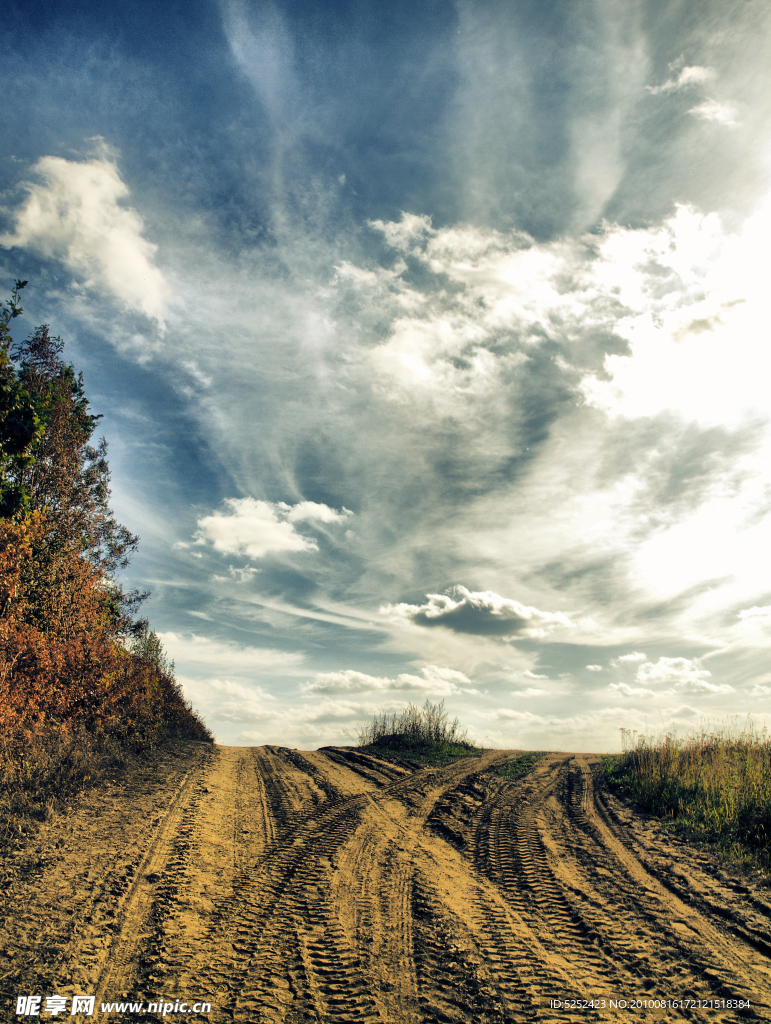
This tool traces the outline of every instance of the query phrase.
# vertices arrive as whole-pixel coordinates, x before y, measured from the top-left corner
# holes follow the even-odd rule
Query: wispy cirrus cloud
[[[215,667],[220,673],[241,674],[245,673],[254,674],[273,673],[295,669],[306,659],[302,653],[241,644],[231,641],[219,640],[193,633],[185,634],[168,631],[159,633],[159,637],[170,656],[185,666],[188,671],[194,668],[207,671]]]
[[[678,91],[692,86],[701,85],[714,79],[715,73],[713,68],[695,65],[697,66],[683,66],[676,78],[672,78],[657,86],[646,86],[647,91],[654,95]]]
[[[646,86],[647,91],[654,95],[675,93],[697,86],[702,86],[716,78],[715,68],[698,66],[683,66],[677,76],[670,79],[658,86]],[[702,119],[716,122],[731,127],[738,125],[736,105],[729,102],[721,102],[711,98],[707,98],[702,102],[690,108],[687,112],[692,115]]]

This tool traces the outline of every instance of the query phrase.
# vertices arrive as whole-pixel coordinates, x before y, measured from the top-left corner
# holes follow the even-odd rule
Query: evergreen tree
[[[74,556],[84,557],[103,579],[103,609],[116,634],[135,635],[147,630],[147,622],[132,619],[137,606],[149,595],[136,592],[125,593],[115,580],[115,572],[127,566],[139,539],[117,521],[109,506],[110,476],[105,438],[94,445],[90,442],[101,416],[92,413],[84,389],[83,376],[61,358],[64,345],[60,337],[52,337],[47,325],[42,325],[21,343],[13,344],[8,324],[22,312],[18,294],[27,282],[17,281],[11,299],[0,310],[0,517],[39,513],[45,528],[37,537],[34,556],[26,573],[30,596],[38,588],[40,608],[45,606],[44,588],[58,558]]]
[[[17,280],[10,301],[0,305],[0,516],[12,516],[25,509],[29,502],[29,497],[21,478],[34,462],[32,450],[43,429],[33,401],[20,380],[10,354],[12,342],[9,326],[10,321],[22,313],[19,303],[19,293],[28,282]]]
[[[18,482],[29,497],[30,506],[44,515],[58,543],[73,547],[107,575],[126,567],[139,539],[117,522],[109,506],[109,471],[106,440],[102,438],[95,447],[90,442],[101,415],[92,414],[84,392],[83,377],[61,359],[63,343],[60,337],[51,337],[48,326],[43,324],[27,340],[14,347],[13,358],[19,365],[18,381],[34,404],[42,427],[32,446],[34,460],[19,469]]]

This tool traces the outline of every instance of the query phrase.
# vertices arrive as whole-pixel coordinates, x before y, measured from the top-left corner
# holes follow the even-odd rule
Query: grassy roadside
[[[85,789],[97,783],[108,772],[122,769],[132,755],[128,747],[112,737],[76,728],[66,732],[59,728],[41,729],[26,734],[22,748],[17,737],[5,735],[0,738],[0,853],[22,842],[25,836],[34,831],[36,823],[46,819],[52,812],[65,806]]]
[[[35,832],[38,823],[71,804],[81,793],[122,772],[139,758],[148,756],[171,740],[186,739],[211,742],[210,734],[202,730],[168,728],[156,731],[152,740],[91,727],[71,722],[64,726],[42,726],[22,733],[0,735],[0,856],[24,843],[26,837]]]
[[[604,757],[603,764],[605,778],[611,788],[641,808],[669,823],[673,829],[714,845],[729,859],[771,871],[771,740],[765,732],[758,732],[751,727],[741,732],[727,727],[711,732],[702,731],[681,739],[668,735],[662,738],[642,737],[622,754]]]

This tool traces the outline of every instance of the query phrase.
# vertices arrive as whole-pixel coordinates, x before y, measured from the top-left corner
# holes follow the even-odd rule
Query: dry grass
[[[80,793],[121,772],[136,758],[147,756],[170,740],[183,739],[210,741],[209,733],[172,727],[155,733],[152,744],[144,737],[100,728],[94,729],[72,722],[65,725],[42,724],[31,730],[22,730],[0,734],[0,854],[23,843],[24,837],[34,831],[37,823],[71,804]]]
[[[750,724],[742,730],[729,725],[710,731],[704,729],[681,740],[670,734],[661,738],[641,737],[634,742],[632,734],[625,733],[624,754],[605,761],[608,779],[641,807],[698,837],[717,843],[734,859],[749,861],[771,870],[771,741],[765,729],[759,732]]]
[[[21,734],[4,734],[0,739],[0,850],[16,845],[53,811],[65,806],[84,789],[97,783],[107,772],[122,768],[132,755],[131,747],[104,732],[96,733],[80,728],[40,727],[34,731]]]
[[[386,752],[407,757],[428,765],[438,765],[459,757],[478,756],[483,752],[468,740],[466,730],[461,731],[458,718],[449,723],[443,701],[433,704],[427,699],[422,708],[410,703],[404,711],[397,713],[375,715],[370,723],[357,730],[358,745],[377,752]]]

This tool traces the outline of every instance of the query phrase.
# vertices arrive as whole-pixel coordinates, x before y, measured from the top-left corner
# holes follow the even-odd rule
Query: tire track
[[[770,1019],[771,962],[765,952],[771,903],[764,895],[699,872],[697,855],[668,862],[660,830],[612,803],[600,790],[590,756],[546,754],[523,778],[505,780],[494,773],[506,755],[495,751],[438,769],[422,769],[340,749],[310,752],[271,748],[221,748],[167,765],[174,784],[162,816],[141,822],[150,844],[112,851],[111,867],[90,890],[90,899],[114,898],[116,917],[72,932],[66,958],[98,963],[97,1002],[195,996],[212,1000],[211,1024],[432,1024],[535,1024],[619,1020],[608,999],[743,996],[752,1000],[752,1011],[711,1008],[710,1019],[727,1024],[742,1019]],[[163,789],[139,786],[140,804],[110,811],[110,821],[161,805]],[[701,1020],[705,1011],[674,1008],[638,1011],[648,1020]],[[550,998],[605,998],[606,1008],[554,1008]],[[63,878],[68,862],[52,856],[50,876]],[[33,945],[20,949],[15,965],[34,959]]]
[[[322,1021],[350,1020],[345,1007],[356,1006],[360,1020],[365,1009],[374,1021],[383,1019],[379,1003],[369,995],[372,980],[362,968],[362,959],[356,944],[349,939],[323,887],[329,888],[329,874],[344,845],[354,837],[373,798],[371,794],[345,798],[328,781],[319,767],[294,752],[269,750],[270,772],[265,787],[274,794],[274,815],[281,820],[273,843],[253,867],[237,876],[228,895],[217,906],[202,946],[211,952],[198,962],[200,980],[213,986],[230,1004],[235,966],[240,993],[249,993],[250,1005],[262,1004],[271,1020],[284,1021],[301,989],[308,993]],[[328,798],[299,815],[278,775],[281,761],[312,774],[318,790]],[[425,805],[427,793],[449,783],[457,772],[452,767],[434,775],[403,778],[386,788],[381,795],[406,799],[413,809]],[[293,951],[300,947],[304,979],[297,978],[297,965],[289,967]],[[315,929],[307,930],[306,921],[315,921]]]
[[[254,867],[241,873],[235,880],[230,893],[218,903],[212,916],[212,925],[200,944],[207,952],[196,965],[196,977],[221,991],[225,981],[224,995],[235,992],[234,973],[238,975],[238,987],[262,1000],[277,1019],[284,1019],[287,1004],[282,1000],[275,1004],[276,977],[290,993],[298,985],[287,966],[286,951],[297,947],[297,921],[306,920],[311,902],[321,907],[319,861],[330,863],[336,851],[356,829],[365,798],[358,797],[330,806],[322,806],[297,826],[290,844],[275,843]],[[310,943],[308,961],[312,968],[314,960]],[[307,981],[313,991],[314,983],[311,975]],[[365,991],[366,983],[362,981],[361,990]]]
[[[748,1019],[771,1019],[770,960],[741,935],[736,937],[720,925],[720,918],[706,902],[699,910],[678,895],[669,870],[651,870],[638,853],[630,851],[615,832],[602,805],[597,798],[594,774],[587,757],[575,757],[573,796],[569,816],[582,824],[587,832],[595,837],[606,861],[615,861],[617,888],[629,893],[630,887],[645,894],[641,904],[656,924],[656,939],[662,953],[669,950],[671,959],[681,964],[685,958],[701,974],[702,998],[713,996],[751,1000],[756,1011],[743,1015]],[[732,1014],[714,1019],[734,1020]]]
[[[117,921],[117,932],[109,948],[108,961],[100,974],[95,987],[96,1006],[103,1001],[130,994],[130,983],[136,970],[137,954],[142,939],[141,930],[146,920],[155,895],[154,883],[165,868],[172,844],[182,824],[190,805],[200,794],[196,794],[195,785],[200,779],[206,764],[187,772],[172,799],[165,817],[160,822],[154,838],[139,868],[127,895]]]
[[[609,851],[597,846],[585,851],[586,837],[579,834],[589,799],[568,768],[569,758],[551,759],[521,783],[492,783],[486,800],[480,807],[473,822],[467,850],[477,869],[492,881],[505,898],[508,907],[538,940],[542,950],[536,978],[527,963],[518,962],[518,981],[542,1000],[566,990],[575,997],[605,999],[624,993],[651,998],[729,996],[728,988],[709,987],[689,970],[684,978],[668,968],[659,976],[664,965],[680,965],[691,958],[691,950],[684,959],[682,943],[662,944],[658,966],[639,954],[633,935],[662,929],[658,906],[652,915],[632,900],[619,901],[614,887],[607,884],[612,874],[605,867],[602,893],[574,865],[607,863]],[[609,920],[608,902],[626,918],[621,929]],[[691,1011],[671,1008],[670,1019],[692,1017]],[[506,929],[499,916],[495,931],[500,935]],[[544,819],[544,808],[552,808],[548,826]],[[735,988],[730,995],[749,997]],[[563,973],[553,970],[561,962]],[[691,986],[683,992],[684,980]]]

